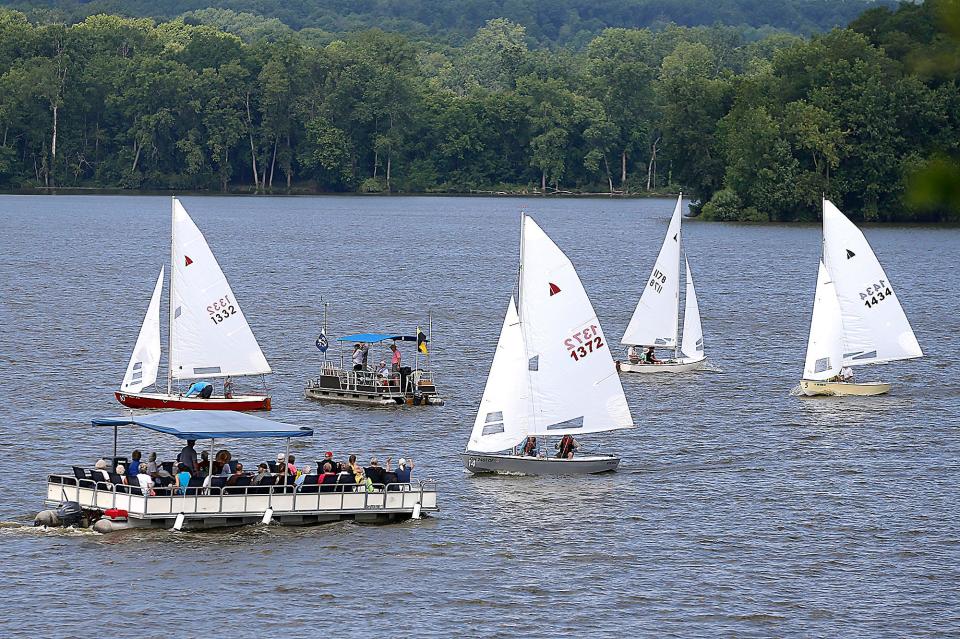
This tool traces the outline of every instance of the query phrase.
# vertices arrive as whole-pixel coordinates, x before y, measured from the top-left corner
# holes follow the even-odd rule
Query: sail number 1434
[[[571,337],[564,340],[564,344],[568,350],[571,358],[575,361],[577,361],[593,352],[600,350],[604,345],[602,336],[599,332],[599,326],[592,325],[574,333]]]
[[[887,283],[882,279],[878,282],[867,287],[864,292],[860,292],[861,301],[864,301],[866,307],[871,308],[885,299],[893,296],[893,292]]]

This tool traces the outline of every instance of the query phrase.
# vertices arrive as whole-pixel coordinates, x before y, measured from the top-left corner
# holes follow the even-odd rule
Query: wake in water
[[[21,522],[3,521],[0,524],[0,536],[11,535],[49,536],[66,537],[76,537],[103,536],[90,528],[60,527],[34,526],[31,522],[30,524]]]

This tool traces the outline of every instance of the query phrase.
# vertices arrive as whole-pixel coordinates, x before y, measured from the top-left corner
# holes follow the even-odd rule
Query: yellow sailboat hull
[[[800,385],[804,395],[809,396],[871,396],[884,394],[889,392],[891,385],[887,383],[877,382],[856,383],[808,380],[801,380]]]

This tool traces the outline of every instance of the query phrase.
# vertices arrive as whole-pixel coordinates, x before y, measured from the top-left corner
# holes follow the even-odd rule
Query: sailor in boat
[[[631,345],[627,351],[628,360],[630,364],[638,364],[640,361],[640,357],[635,346]]]
[[[538,453],[537,438],[534,436],[527,436],[523,449],[523,456],[537,457]]]
[[[836,381],[847,383],[852,383],[854,380],[854,373],[852,367],[842,367],[837,377]]]
[[[564,435],[559,442],[557,446],[559,451],[557,457],[561,459],[572,459],[574,455],[575,450],[579,448],[579,445],[571,435]]]
[[[231,377],[227,376],[224,382],[223,389],[224,387],[224,397],[227,399],[233,399],[233,382]]]
[[[658,364],[663,363],[655,355],[653,346],[648,346],[645,352],[643,357],[644,363],[649,364]]]
[[[185,395],[187,397],[196,397],[205,399],[209,399],[212,395],[214,389],[211,383],[203,381],[199,381],[192,384]]]

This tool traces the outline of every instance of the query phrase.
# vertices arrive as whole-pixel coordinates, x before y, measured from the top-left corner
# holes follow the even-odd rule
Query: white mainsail
[[[803,379],[821,381],[830,379],[838,375],[843,365],[843,326],[840,307],[834,285],[822,260],[819,264],[817,285],[810,327]]]
[[[634,426],[628,407],[607,343],[592,305],[571,262],[530,217],[523,217],[519,314],[527,360],[525,368],[529,376],[532,415],[527,434],[541,436],[599,432]]]
[[[527,360],[519,318],[514,301],[511,297],[472,433],[467,449],[479,452],[495,452],[510,448],[518,444],[529,433],[530,407],[529,378],[527,370]]]
[[[688,261],[684,259],[686,271],[686,295],[681,350],[686,359],[699,360],[705,356],[701,321],[697,299],[692,276]]]
[[[271,370],[221,269],[202,234],[178,200],[174,199],[173,210],[172,275],[171,280],[171,340],[169,357],[172,377],[176,379],[188,379],[234,375],[267,374]]]
[[[677,340],[678,315],[679,311],[681,226],[682,194],[678,199],[662,246],[653,270],[621,341],[625,345],[641,345],[663,347],[676,347]]]
[[[824,262],[834,286],[841,311],[844,340],[843,364],[853,366],[921,357],[922,352],[914,333],[895,294],[891,283],[862,232],[829,201],[823,200]]]
[[[160,272],[122,383],[120,390],[127,393],[136,393],[155,383],[161,355],[160,328],[160,305],[164,276],[164,270],[162,266]]]

